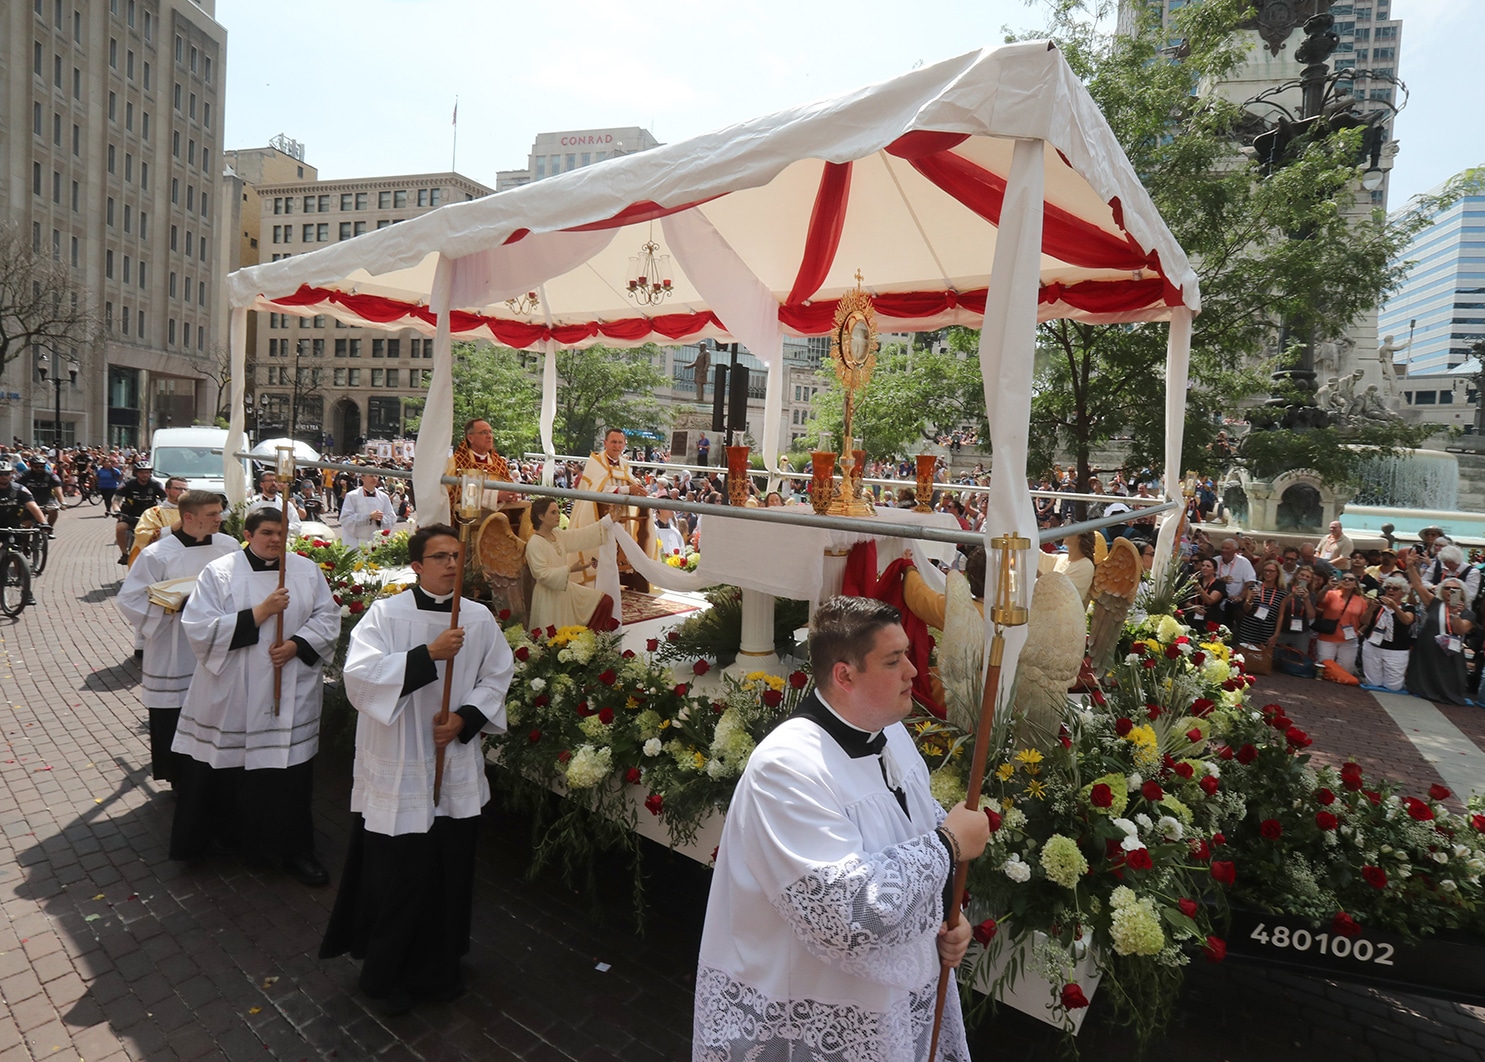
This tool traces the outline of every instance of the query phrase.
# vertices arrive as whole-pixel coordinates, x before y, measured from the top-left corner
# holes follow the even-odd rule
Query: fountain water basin
[[[1391,524],[1394,536],[1405,540],[1415,538],[1418,531],[1431,526],[1440,527],[1456,544],[1485,547],[1485,515],[1457,510],[1459,475],[1457,457],[1437,450],[1410,450],[1391,457],[1372,458],[1362,464],[1359,474],[1360,484],[1353,501],[1345,505],[1342,521],[1351,536],[1375,534],[1380,536],[1383,525]]]

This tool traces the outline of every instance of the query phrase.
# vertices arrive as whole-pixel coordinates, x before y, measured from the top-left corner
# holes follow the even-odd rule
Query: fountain
[[[1457,507],[1459,474],[1457,460],[1453,455],[1440,451],[1420,449],[1402,452],[1394,456],[1375,457],[1364,461],[1359,472],[1360,483],[1353,503],[1364,506],[1388,506],[1403,509],[1418,509],[1453,510]]]

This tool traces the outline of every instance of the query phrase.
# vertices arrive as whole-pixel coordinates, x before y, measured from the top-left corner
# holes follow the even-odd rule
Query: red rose
[[[1381,868],[1366,864],[1362,869],[1362,877],[1371,886],[1380,890],[1385,888],[1388,882],[1387,874]]]
[[[1058,739],[1060,744],[1066,749],[1071,749],[1072,745],[1070,734],[1065,724],[1059,726],[1059,732]]]
[[[1111,807],[1113,800],[1112,788],[1107,783],[1098,783],[1093,786],[1090,792],[1090,802],[1094,807],[1103,808]]]
[[[1340,911],[1332,918],[1331,929],[1336,935],[1348,937],[1355,937],[1360,935],[1362,928],[1346,911]]]
[[[1060,999],[1062,1007],[1067,1010],[1079,1009],[1089,1006],[1089,1002],[1077,983],[1068,983],[1061,988]]]
[[[1225,845],[1225,835],[1219,831],[1213,834],[1211,840],[1212,844],[1217,845]]]
[[[1199,905],[1194,901],[1188,898],[1183,897],[1177,901],[1178,909],[1189,918],[1194,918],[1199,910]]]
[[[1330,806],[1336,799],[1334,793],[1327,788],[1323,787],[1316,791],[1315,795],[1317,802],[1323,806]]]
[[[1160,706],[1155,704],[1146,704],[1146,710],[1147,718],[1152,721],[1157,720],[1162,714],[1162,710]]]
[[[1220,628],[1220,624],[1213,621],[1208,621],[1206,625],[1206,630],[1210,633],[1216,633]]]
[[[715,715],[720,715],[724,713],[726,709],[726,706],[724,702],[712,702],[712,710]]]
[[[672,643],[676,643],[680,640],[680,636],[678,632],[674,630],[670,630],[666,635],[667,640]]]
[[[1133,647],[1133,652],[1137,655],[1143,657],[1149,651],[1147,646],[1142,642],[1136,642]]]
[[[1202,733],[1200,728],[1194,727],[1186,732],[1185,736],[1187,740],[1194,744],[1202,740]]]
[[[1106,706],[1107,702],[1106,698],[1099,689],[1094,689],[1091,694],[1091,698],[1094,704],[1100,707]]]
[[[1294,748],[1302,748],[1307,747],[1312,744],[1312,740],[1308,736],[1303,730],[1295,726],[1290,726],[1285,732],[1285,738],[1289,745]]]
[[[1121,717],[1116,720],[1115,727],[1116,733],[1121,737],[1126,736],[1133,728],[1133,723],[1128,717]]]
[[[1194,769],[1191,764],[1183,761],[1177,763],[1173,769],[1178,776],[1184,779],[1191,779],[1194,775]]]
[[[644,805],[651,814],[657,816],[661,816],[663,809],[663,795],[656,793],[651,793],[645,800]]]
[[[626,772],[625,779],[627,783],[636,785],[641,783],[642,771],[637,767],[630,767]]]
[[[1225,959],[1227,948],[1224,940],[1213,936],[1207,936],[1203,951],[1206,960],[1211,963],[1218,963]]]
[[[549,695],[543,693],[539,693],[533,699],[533,706],[539,708],[546,707],[550,702]]]
[[[1381,801],[1381,797],[1378,792],[1364,789],[1363,794],[1373,805],[1380,805]]]
[[[497,617],[499,621],[503,622],[509,620],[511,616],[511,611],[507,608],[503,608],[499,612]]]
[[[1206,654],[1200,651],[1196,651],[1191,654],[1190,660],[1192,665],[1196,667],[1202,666],[1206,658]]]
[[[1164,654],[1168,659],[1173,660],[1179,659],[1181,653],[1178,647],[1173,644],[1165,648]]]
[[[677,697],[686,697],[689,687],[684,683],[674,686],[674,692]]]
[[[1234,753],[1230,746],[1224,746],[1218,751],[1218,757],[1226,761],[1229,761],[1233,759]]]
[[[776,708],[782,703],[783,697],[783,692],[772,689],[765,689],[761,696],[761,701],[764,706],[770,708]]]
[[[361,584],[355,584],[350,587],[352,593],[357,594],[364,593],[364,586]]]
[[[612,669],[607,669],[599,675],[599,681],[606,686],[612,686],[615,682],[617,678],[616,672]]]
[[[600,721],[603,725],[611,725],[614,719],[614,713],[611,708],[605,707],[600,710],[598,714]]]
[[[1232,861],[1214,860],[1210,866],[1210,874],[1215,881],[1224,886],[1230,887],[1234,884],[1236,875],[1235,870],[1235,865]]]
[[[1261,836],[1266,839],[1271,840],[1277,840],[1282,834],[1283,830],[1282,825],[1278,820],[1270,818],[1261,821],[1259,827]]]
[[[622,659],[629,660],[633,659],[636,655],[633,650],[627,649],[621,654]]]
[[[1315,820],[1317,827],[1323,831],[1328,831],[1336,829],[1339,824],[1338,818],[1330,812],[1326,811],[1316,813]]]
[[[580,701],[576,707],[576,712],[580,718],[586,718],[595,714],[589,707],[588,702],[584,701]]]
[[[1193,702],[1190,709],[1190,714],[1199,718],[1209,715],[1215,706],[1214,702],[1205,698],[1200,698]]]
[[[1471,825],[1479,832],[1485,833],[1485,814],[1476,814],[1471,816]]]
[[[1153,861],[1147,848],[1138,848],[1128,853],[1125,862],[1130,869],[1141,871],[1150,870],[1153,866]]]
[[[517,660],[524,663],[529,659],[529,648],[525,646],[521,646],[515,651],[514,655]]]
[[[1257,750],[1250,744],[1244,744],[1239,750],[1237,754],[1237,759],[1241,764],[1248,765],[1254,762],[1257,757]]]
[[[789,675],[788,681],[791,688],[797,690],[801,690],[805,688],[808,683],[809,678],[805,672],[796,670]]]
[[[1193,838],[1188,842],[1188,846],[1193,858],[1204,862],[1210,858],[1210,849],[1206,841],[1197,838]]]
[[[336,605],[340,605],[344,604],[343,600],[341,596],[337,594],[333,594],[332,597]]]
[[[1451,790],[1442,785],[1436,783],[1431,785],[1428,792],[1430,799],[1437,801],[1445,800],[1451,796]]]
[[[1152,780],[1146,780],[1141,787],[1141,795],[1147,800],[1151,802],[1158,802],[1162,800],[1164,795],[1162,787],[1156,782]]]
[[[1002,817],[999,813],[988,807],[983,809],[986,816],[990,831],[992,834],[996,832],[1001,828],[1002,822]]]
[[[528,735],[528,742],[532,744],[538,743],[540,740],[542,735],[540,729],[532,729]]]
[[[1198,783],[1199,787],[1209,797],[1215,795],[1219,788],[1220,784],[1219,779],[1213,776],[1209,775],[1202,778]]]
[[[697,677],[705,675],[709,671],[711,666],[709,662],[705,658],[694,661],[692,670]]]
[[[1146,669],[1154,669],[1157,665],[1157,661],[1153,658],[1145,658],[1142,662],[1142,666]]]
[[[565,764],[571,759],[572,753],[568,750],[564,750],[558,753],[558,762]]]
[[[1434,812],[1428,804],[1413,797],[1408,797],[1403,800],[1409,816],[1418,822],[1429,821],[1434,818]]]
[[[995,919],[991,918],[980,923],[973,928],[973,939],[982,946],[988,945],[994,938],[999,930]]]
[[[1351,791],[1361,790],[1363,784],[1361,767],[1353,762],[1347,762],[1342,768],[1340,774],[1344,787]]]
[[[554,625],[549,625],[546,629],[545,633],[548,638],[556,637],[557,629]]]
[[[358,601],[352,601],[347,607],[352,614],[357,614],[365,610],[365,606],[364,602]]]
[[[658,650],[659,642],[657,638],[649,638],[646,642],[646,651],[652,653]]]

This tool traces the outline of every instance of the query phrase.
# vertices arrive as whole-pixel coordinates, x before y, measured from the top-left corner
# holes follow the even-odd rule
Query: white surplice
[[[910,819],[884,782],[882,760],[874,754],[853,758],[814,721],[795,717],[781,723],[753,752],[730,805],[715,869],[701,945],[695,1003],[693,1057],[698,1062],[736,1062],[756,1058],[841,1062],[926,1060],[939,972],[936,942],[951,861],[934,830],[945,815],[930,794],[926,767],[901,723],[886,728],[887,757],[899,772]],[[950,984],[938,1058],[969,1062],[956,987]]]
[[[244,518],[253,512],[263,509],[270,509],[278,512],[282,515],[284,507],[284,497],[282,493],[272,498],[260,495],[249,503],[244,513]],[[302,521],[296,505],[291,499],[288,506],[288,514],[289,524],[286,535],[290,538],[301,534]]]
[[[452,741],[446,746],[439,804],[435,807],[432,797],[435,763],[433,720],[440,709],[447,661],[432,661],[435,679],[406,694],[402,692],[413,651],[428,644],[449,627],[450,612],[419,608],[413,590],[376,601],[353,631],[344,669],[346,693],[358,712],[351,807],[363,816],[367,831],[393,836],[429,831],[437,815],[461,818],[477,816],[490,795],[481,740]],[[514,661],[509,644],[487,608],[465,598],[458,618],[466,636],[454,663],[450,711],[471,705],[487,717],[482,733],[502,733],[506,728],[505,696],[513,675]]]
[[[149,600],[149,585],[169,580],[197,576],[213,560],[239,552],[240,544],[230,536],[218,533],[199,543],[187,545],[178,534],[171,533],[143,549],[130,570],[115,600],[117,608],[144,640],[142,702],[147,709],[179,709],[198,664],[181,624],[181,613],[170,612]]]
[[[281,708],[277,717],[273,713],[274,668],[268,654],[276,635],[276,618],[270,617],[259,629],[256,643],[232,649],[241,611],[253,609],[278,587],[278,570],[253,571],[244,549],[206,565],[181,615],[181,622],[199,665],[185,698],[172,750],[217,768],[283,768],[306,762],[317,752],[322,695],[322,662],[332,654],[340,634],[341,616],[322,573],[314,561],[286,552],[286,586],[291,600],[284,612],[284,638],[302,637],[321,660],[311,666],[296,656],[283,667]]]
[[[364,547],[380,537],[380,531],[394,529],[396,522],[396,513],[389,495],[379,488],[369,497],[362,487],[346,494],[340,514],[341,540],[350,546]],[[383,514],[381,520],[374,520],[372,514],[379,511]]]

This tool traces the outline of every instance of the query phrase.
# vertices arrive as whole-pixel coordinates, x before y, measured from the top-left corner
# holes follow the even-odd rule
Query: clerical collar
[[[173,533],[175,538],[179,540],[184,547],[196,547],[208,545],[212,541],[213,535],[208,535],[200,539],[195,539],[185,533],[183,529],[176,529]]]
[[[886,740],[883,731],[868,732],[847,722],[826,701],[816,688],[813,699],[805,698],[793,714],[814,721],[831,736],[852,759],[878,754],[885,745]]]
[[[253,572],[277,571],[279,566],[279,559],[268,560],[260,557],[249,547],[243,551]]]
[[[411,590],[418,610],[452,613],[453,591],[443,595],[434,595],[424,590],[421,586],[415,585]]]
[[[159,503],[159,508],[167,510],[174,510],[178,508],[178,504],[167,500]]]
[[[376,494],[376,489],[367,490],[363,488],[364,494],[366,497],[370,497],[374,498]]]

